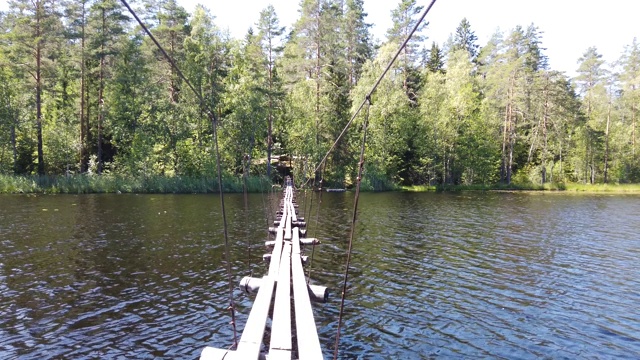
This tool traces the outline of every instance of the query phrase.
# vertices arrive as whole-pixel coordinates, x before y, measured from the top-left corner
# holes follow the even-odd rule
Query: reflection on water
[[[625,196],[505,193],[419,194],[380,193],[362,195],[340,350],[341,358],[631,358],[640,358],[640,285],[638,263],[640,256],[640,197]],[[197,358],[204,345],[223,347],[232,344],[222,230],[217,197],[210,195],[87,195],[79,196],[0,196],[0,359],[113,358],[142,359],[163,358]],[[324,241],[315,251],[312,272],[312,282],[330,287],[338,295],[342,280],[353,194],[323,194],[319,223],[309,214],[309,234]],[[235,284],[244,275],[261,276],[266,270],[261,259],[268,221],[267,215],[278,200],[254,194],[245,202],[241,194],[227,196]],[[329,304],[314,306],[325,357],[331,358],[340,300],[335,296]],[[253,299],[236,292],[239,331],[244,325]]]

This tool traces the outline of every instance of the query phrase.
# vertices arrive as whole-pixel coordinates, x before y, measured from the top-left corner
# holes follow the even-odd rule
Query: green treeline
[[[606,64],[595,47],[587,49],[579,60],[575,79],[549,68],[540,30],[534,25],[497,33],[481,47],[468,21],[464,18],[446,43],[428,45],[428,27],[423,26],[402,53],[374,95],[369,110],[369,136],[366,150],[365,187],[383,189],[398,185],[446,185],[640,182],[640,163],[636,140],[636,123],[640,114],[640,48],[635,38],[615,64]],[[136,179],[177,178],[194,182],[215,176],[211,122],[195,96],[118,0],[9,0],[10,11],[0,14],[0,174],[49,177],[74,174]],[[290,30],[282,27],[272,5],[257,14],[255,26],[240,40],[217,28],[213,14],[200,5],[190,15],[173,0],[137,0],[131,4],[219,119],[219,137],[224,175],[228,180],[249,176],[275,178],[281,175],[274,167],[286,156],[298,179],[314,176],[314,170],[423,11],[414,0],[401,0],[391,15],[394,22],[382,44],[373,42],[361,0],[300,0],[299,17]],[[322,173],[327,185],[348,186],[354,182],[363,119],[361,115],[330,157]]]

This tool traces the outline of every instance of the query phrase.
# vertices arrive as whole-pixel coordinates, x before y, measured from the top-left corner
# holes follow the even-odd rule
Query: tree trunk
[[[90,155],[91,151],[89,144],[93,144],[94,140],[94,135],[91,131],[90,120],[92,118],[91,97],[91,93],[87,85],[85,83],[85,94],[86,98],[85,105],[86,109],[85,120],[85,158],[83,159],[86,172],[89,170]]]
[[[636,110],[635,103],[633,103],[632,106],[632,154],[634,160],[636,156]]]
[[[591,157],[591,167],[590,165],[591,171],[591,175],[590,180],[591,184],[595,184],[595,176],[596,178],[595,171],[595,157],[592,150]]]
[[[605,144],[604,165],[604,184],[608,183],[608,168],[609,146],[609,132],[610,126],[611,104],[611,100],[608,105],[608,110],[606,126],[605,133]]]
[[[320,6],[320,1],[318,1],[318,14],[316,18],[317,33],[316,46],[316,110],[316,130],[315,143],[317,148],[319,145],[319,140],[320,106],[320,76],[321,72],[320,65],[320,59],[321,53],[320,44],[321,40],[320,19],[320,15],[321,11]]]
[[[508,164],[507,173],[507,184],[509,185],[511,182],[512,171],[513,165],[514,135],[510,133],[509,152]]]
[[[80,78],[81,82],[80,91],[80,173],[86,173],[88,169],[87,137],[88,127],[88,120],[85,115],[85,98],[86,88],[85,79],[86,75],[85,52],[85,4],[83,1],[82,5],[81,48],[81,71]]]
[[[37,38],[36,49],[36,116],[37,138],[38,173],[40,175],[44,175],[45,171],[45,166],[44,162],[43,149],[42,120],[42,71],[41,67],[42,55],[42,45],[40,22],[42,16],[41,11],[43,11],[41,2],[36,2],[36,34]]]
[[[273,93],[273,61],[271,33],[269,33],[268,37],[269,41],[268,78],[269,83],[268,106],[268,124],[267,147],[267,177],[271,180],[271,160],[273,140],[272,136],[273,116],[273,101],[272,97]]]
[[[507,103],[505,110],[505,114],[503,126],[502,152],[501,157],[500,182],[504,183],[506,179],[506,151],[508,120],[508,114],[509,104]]]
[[[99,82],[98,105],[99,106],[98,113],[98,129],[97,154],[98,162],[97,173],[102,175],[103,165],[103,150],[102,146],[103,142],[103,128],[104,106],[103,91],[104,93],[104,79],[105,57],[105,51],[104,40],[101,45],[100,69],[99,72]],[[104,10],[102,10],[102,33],[106,32],[106,15]]]
[[[513,166],[513,157],[515,141],[515,123],[513,119],[513,109],[512,104],[509,107],[509,119],[508,123],[509,131],[508,140],[509,138],[508,159],[508,163],[506,175],[507,184],[511,183],[512,172]]]
[[[176,82],[176,76],[175,71],[171,63],[168,63],[170,71],[170,100],[172,104],[176,104],[178,101],[178,88]],[[171,31],[170,44],[170,50],[169,54],[173,59],[175,52],[175,42],[176,44],[175,34]]]
[[[561,139],[559,152],[560,160],[560,168],[559,170],[560,172],[561,179],[564,183],[563,165],[563,150],[562,141]]]
[[[14,174],[17,174],[17,149],[16,136],[16,132],[17,116],[15,117],[12,116],[12,124],[10,130],[11,143],[13,159],[13,170]]]
[[[542,167],[542,184],[546,183],[546,166],[548,159],[548,133],[547,128],[549,112],[549,99],[548,88],[545,89],[544,111],[542,120],[543,144]],[[548,80],[549,80],[547,76],[547,86],[549,85]]]

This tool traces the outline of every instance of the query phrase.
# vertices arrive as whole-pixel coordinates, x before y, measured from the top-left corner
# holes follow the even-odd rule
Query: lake
[[[640,195],[466,192],[454,194],[426,193],[366,193],[361,196],[340,347],[341,359],[495,358],[500,359],[640,358]],[[197,359],[204,346],[229,347],[234,340],[227,307],[229,295],[218,195],[133,195],[98,194],[94,195],[0,195],[0,359],[72,359],[95,358],[118,359]],[[324,357],[332,359],[353,203],[353,193],[324,193],[317,217],[318,199],[313,200],[312,214],[307,214],[308,235],[324,242],[314,250],[311,272],[312,283],[329,287],[333,294],[328,304],[313,304]],[[254,298],[238,291],[237,284],[243,276],[261,277],[268,270],[262,260],[268,227],[278,202],[277,195],[264,194],[226,195],[238,331],[245,323]],[[298,203],[311,203],[310,196],[299,195]]]

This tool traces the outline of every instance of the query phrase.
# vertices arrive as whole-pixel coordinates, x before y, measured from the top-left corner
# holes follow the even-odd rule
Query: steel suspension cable
[[[189,87],[197,97],[199,101],[201,106],[207,110],[209,116],[215,121],[215,113],[208,105],[204,100],[202,96],[194,87],[190,82],[184,75],[177,65],[160,44],[150,31],[144,24],[133,10],[129,5],[126,0],[120,0],[124,5],[134,17],[145,32],[152,40],[170,64],[176,71],[178,74]]]
[[[318,202],[316,212],[315,225],[314,232],[314,236],[317,236],[319,225],[319,217],[320,207],[322,203],[322,197],[323,179],[326,168],[324,165],[320,173],[321,177],[320,176],[319,189]],[[315,241],[312,245],[312,250],[307,276],[307,284],[309,284],[312,271],[314,257],[316,246]],[[312,216],[312,212],[310,208],[309,216]],[[306,224],[310,224],[310,220],[308,220]],[[315,186],[315,179],[314,180],[314,188]],[[315,177],[315,172],[313,176]]]
[[[302,214],[305,221],[308,221],[307,211],[309,198],[308,200],[308,188],[305,186],[303,186],[304,190],[303,201],[303,212]],[[307,158],[305,156],[305,160],[303,163],[303,169],[302,173],[305,178],[307,178],[306,177],[308,162]]]
[[[367,98],[368,105],[366,110],[365,117],[363,124],[363,135],[361,147],[360,158],[358,165],[358,174],[356,180],[356,190],[354,198],[354,205],[352,217],[351,229],[349,238],[346,263],[339,315],[338,320],[338,326],[334,350],[334,360],[336,360],[338,355],[338,350],[340,338],[340,332],[342,324],[342,319],[344,311],[344,304],[346,296],[348,277],[353,244],[353,240],[355,231],[355,226],[357,218],[357,212],[360,192],[363,168],[364,168],[364,156],[366,144],[368,119],[369,115],[369,111],[371,104],[370,98]]]
[[[129,5],[126,0],[120,0],[155,44],[178,74],[194,93],[200,102],[200,106],[206,110],[212,123],[212,128],[216,160],[218,187],[220,195],[220,204],[222,213],[226,263],[229,287],[229,305],[228,309],[231,313],[233,333],[234,348],[237,348],[237,333],[235,317],[235,305],[233,297],[233,291],[232,274],[230,254],[230,247],[228,237],[228,229],[224,198],[224,191],[222,183],[220,156],[217,133],[217,128],[218,122],[213,111],[204,100],[202,96],[193,86],[184,75],[172,58],[168,54],[141,20]]]
[[[327,159],[329,155],[335,148],[339,142],[343,137],[368,100],[366,99],[370,99],[382,80],[391,68],[393,64],[414,34],[436,1],[437,0],[432,0],[420,18],[407,37],[401,45],[390,62],[388,64],[382,74],[378,78],[374,85],[366,96],[364,100],[361,102],[356,111],[336,139],[316,168],[314,172],[317,172],[322,165]]]
[[[327,152],[316,169],[324,165],[329,155],[337,145],[360,112],[366,103],[367,105],[366,111],[363,123],[363,132],[360,156],[360,160],[358,164],[358,174],[356,180],[356,190],[354,198],[354,203],[347,255],[338,321],[338,326],[334,348],[334,360],[338,359],[340,336],[344,311],[344,306],[346,295],[350,265],[357,214],[365,157],[365,153],[368,121],[371,104],[371,97],[400,54],[419,27],[426,16],[434,5],[436,0],[432,0],[405,40],[401,45],[390,62],[386,67],[347,124],[343,130]]]
[[[305,208],[304,217],[307,224],[306,232],[309,232],[310,219],[312,215],[314,195],[316,176],[314,172],[313,181],[311,186],[310,197],[310,202],[308,210],[309,210],[308,215],[307,213],[306,198],[307,186],[305,186]],[[311,271],[311,267],[312,263],[310,263],[307,273],[307,284],[309,283]],[[313,260],[313,251],[312,253],[311,261]],[[313,246],[315,250],[315,245],[313,245]],[[317,228],[317,222],[316,225]]]
[[[315,180],[315,175],[314,173],[314,178],[311,186],[310,197],[309,210],[308,208],[309,213],[307,215],[306,208],[306,200],[305,203],[305,211],[304,215],[308,225],[309,223],[310,225],[310,218],[312,213],[314,196],[313,191],[314,193],[316,178]],[[307,191],[307,187],[305,185],[305,192]]]

